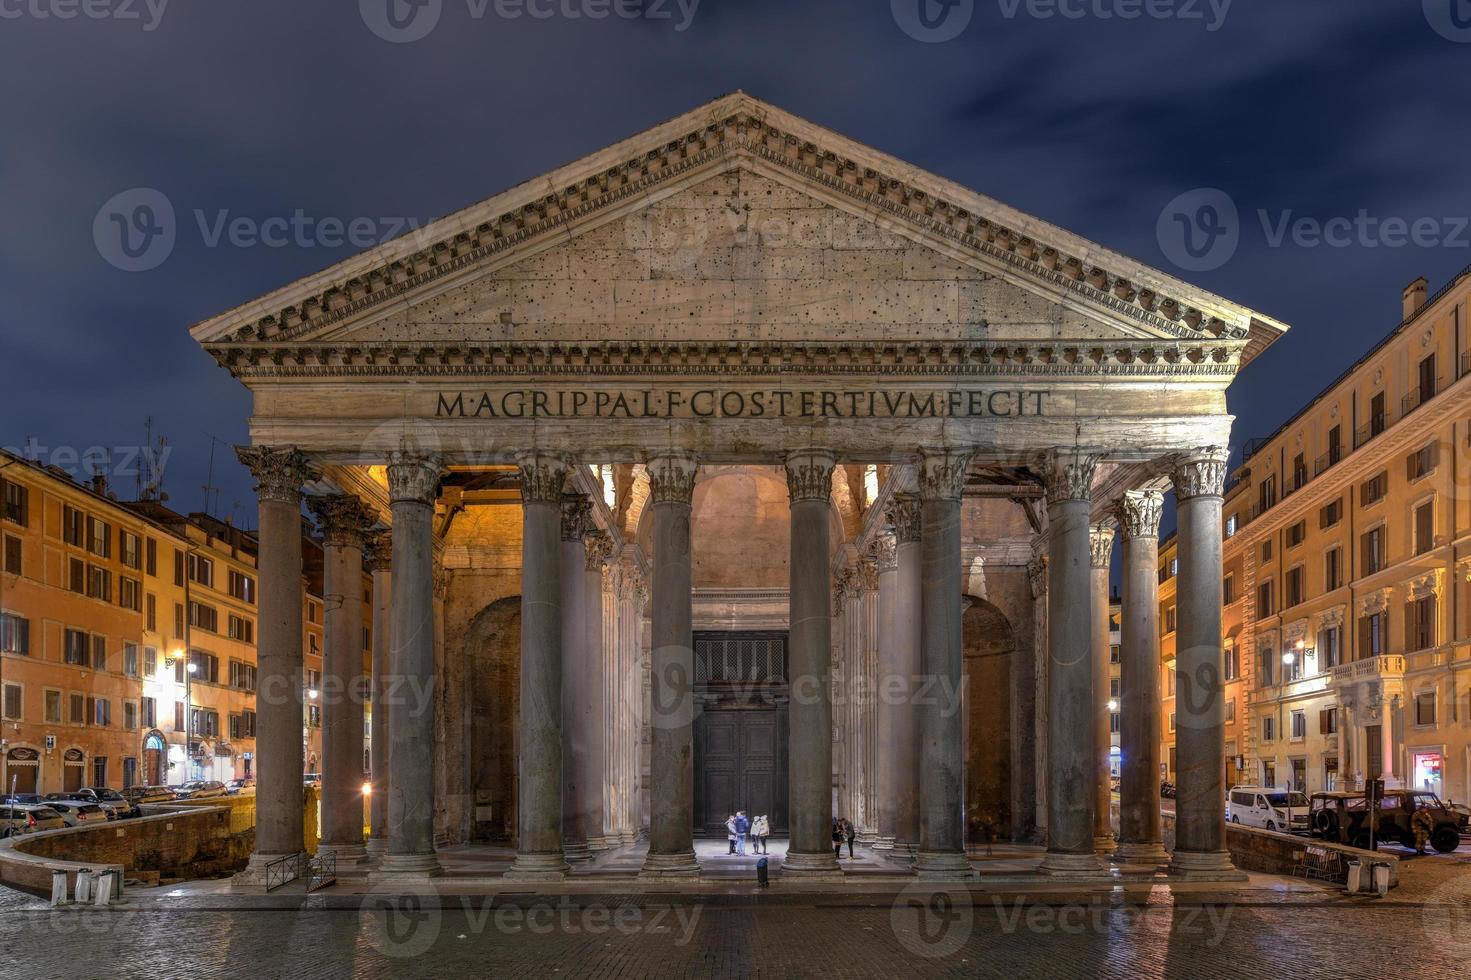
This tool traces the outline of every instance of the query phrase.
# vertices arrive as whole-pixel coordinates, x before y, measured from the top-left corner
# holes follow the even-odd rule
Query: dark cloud
[[[1447,217],[1471,214],[1461,162],[1470,148],[1471,47],[1438,36],[1415,3],[1347,5],[1335,0],[1235,1],[1216,31],[1196,20],[1035,19],[1005,0],[976,0],[972,24],[953,42],[923,45],[901,33],[885,0],[704,0],[682,32],[676,1],[644,0],[645,11],[673,10],[672,20],[472,19],[470,0],[446,0],[438,28],[418,44],[387,44],[367,30],[355,4],[259,0],[247,5],[168,3],[156,30],[127,21],[0,19],[0,60],[7,91],[0,144],[0,238],[1,444],[136,445],[148,415],[174,445],[167,487],[182,507],[201,503],[211,437],[243,441],[249,398],[188,339],[185,326],[350,255],[356,249],[207,247],[193,217],[308,215],[428,221],[737,88],[1172,272],[1154,236],[1160,207],[1189,188],[1215,186],[1229,191],[1245,219],[1240,251],[1224,268],[1182,277],[1293,323],[1295,331],[1242,377],[1232,393],[1240,440],[1270,431],[1398,321],[1400,287],[1422,273],[1437,287],[1471,261],[1471,248],[1271,248],[1255,214]],[[152,272],[124,273],[102,261],[92,243],[92,220],[103,201],[134,186],[161,189],[179,210],[181,233],[174,255]],[[232,460],[215,461],[222,509],[249,497],[249,479]]]

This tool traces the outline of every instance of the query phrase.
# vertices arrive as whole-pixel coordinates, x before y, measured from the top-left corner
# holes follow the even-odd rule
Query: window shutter
[[[1359,643],[1359,659],[1368,659],[1371,654],[1371,634],[1369,621],[1368,617],[1362,617],[1359,621],[1359,633],[1358,637]]]
[[[1325,735],[1330,733],[1329,715],[1326,709],[1319,710],[1319,725],[1320,733]]]

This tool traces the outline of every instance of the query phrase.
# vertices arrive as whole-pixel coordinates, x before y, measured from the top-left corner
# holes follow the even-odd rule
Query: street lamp
[[[1117,712],[1119,709],[1119,701],[1116,699],[1110,699],[1108,702],[1108,710],[1111,712]]]

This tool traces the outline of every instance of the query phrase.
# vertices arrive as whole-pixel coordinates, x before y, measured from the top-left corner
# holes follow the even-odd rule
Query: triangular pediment
[[[191,333],[223,360],[252,348],[356,344],[566,344],[698,341],[776,342],[979,341],[1046,343],[1117,341],[1211,346],[1239,365],[1285,330],[1283,325],[738,92],[194,327]]]

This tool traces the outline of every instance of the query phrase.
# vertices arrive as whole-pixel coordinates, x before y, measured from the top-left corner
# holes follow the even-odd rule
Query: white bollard
[[[50,903],[52,907],[63,907],[70,904],[68,897],[68,876],[66,871],[62,869],[52,869],[52,886]]]
[[[75,877],[74,901],[79,904],[90,904],[92,899],[94,878],[92,870],[88,868],[77,869]]]
[[[1360,886],[1362,866],[1360,861],[1351,859],[1348,863],[1346,889],[1349,894],[1357,894],[1360,890]]]
[[[97,873],[95,895],[93,904],[98,907],[106,907],[110,904],[113,893],[113,875],[107,871]]]
[[[1390,868],[1388,864],[1377,863],[1372,866],[1372,888],[1381,898],[1388,895],[1390,881]]]

